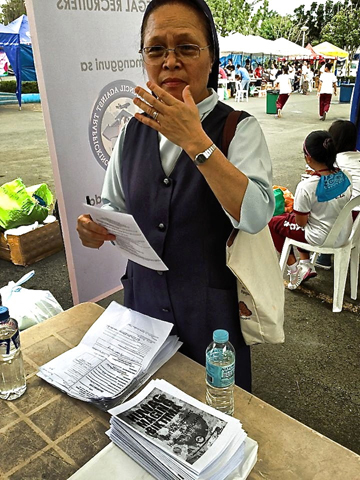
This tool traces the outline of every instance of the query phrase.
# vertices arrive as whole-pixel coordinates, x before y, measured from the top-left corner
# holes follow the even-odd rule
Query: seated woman
[[[350,121],[344,120],[338,120],[333,122],[329,129],[329,132],[333,138],[337,154],[336,161],[339,167],[349,173],[352,178],[353,187],[351,199],[360,195],[360,152],[356,150],[357,134],[356,126]],[[331,266],[331,254],[320,254],[315,265],[326,270],[330,270]],[[360,207],[356,207],[353,211],[353,221],[359,213]]]
[[[326,131],[314,131],[307,136],[303,145],[303,149],[306,163],[314,170],[313,175],[301,181],[296,188],[293,213],[286,213],[272,218],[269,223],[270,231],[277,251],[281,253],[286,237],[296,240],[313,245],[322,245],[331,229],[340,212],[350,199],[352,191],[351,183],[347,175],[336,166],[336,152],[334,142],[330,134]],[[293,291],[304,281],[316,275],[316,271],[310,262],[308,251],[299,249],[300,260],[299,264],[292,250],[288,258],[288,273],[290,277],[288,288]],[[352,223],[350,218],[348,223],[339,235],[336,243],[340,246],[346,242],[351,231]]]

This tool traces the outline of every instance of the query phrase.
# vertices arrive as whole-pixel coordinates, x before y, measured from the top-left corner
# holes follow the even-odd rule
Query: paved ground
[[[286,291],[286,344],[275,346],[264,345],[252,347],[253,367],[253,390],[254,394],[307,425],[360,454],[360,390],[359,373],[360,357],[359,340],[360,336],[359,301],[350,301],[348,284],[345,293],[345,307],[343,313],[333,314],[331,310],[332,272],[319,271],[319,276],[295,292]],[[349,119],[349,105],[333,103],[326,123],[319,122],[316,93],[309,96],[292,95],[284,110],[283,119],[265,113],[265,99],[250,98],[248,103],[235,103],[232,99],[228,102],[236,108],[245,109],[256,116],[261,124],[268,143],[274,166],[274,183],[286,186],[293,192],[304,167],[302,143],[306,135],[312,130],[328,128],[334,119]],[[46,181],[53,191],[54,185],[40,104],[25,104],[20,112],[15,105],[0,107],[0,184],[20,176],[29,185]],[[64,252],[61,252],[39,262],[32,267],[19,267],[0,260],[0,287],[10,280],[15,280],[31,269],[35,268],[36,276],[26,284],[30,288],[49,289],[65,309],[72,306],[72,302]],[[105,306],[114,298],[122,302],[121,293],[98,302]]]

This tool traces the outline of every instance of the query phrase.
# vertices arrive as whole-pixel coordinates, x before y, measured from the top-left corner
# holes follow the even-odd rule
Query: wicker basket
[[[29,232],[19,236],[13,235],[7,235],[6,239],[3,233],[0,233],[0,258],[11,262],[16,265],[20,265],[25,266],[30,265],[63,249],[63,242],[60,229],[59,222],[55,222],[47,224]]]

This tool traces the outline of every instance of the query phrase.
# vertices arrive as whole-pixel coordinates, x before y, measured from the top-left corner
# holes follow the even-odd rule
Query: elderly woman
[[[137,113],[121,131],[106,174],[102,195],[104,207],[132,214],[152,246],[170,269],[166,272],[156,272],[129,261],[126,273],[122,280],[125,291],[125,305],[140,312],[173,323],[173,330],[183,342],[182,353],[204,365],[206,347],[211,342],[213,329],[221,328],[228,330],[236,351],[236,383],[247,390],[251,390],[250,350],[245,346],[240,329],[235,277],[226,266],[225,249],[226,241],[233,227],[252,233],[258,232],[267,224],[273,213],[272,175],[270,158],[263,134],[256,120],[248,114],[238,125],[226,158],[221,150],[222,130],[231,108],[221,103],[213,89],[217,86],[219,55],[218,43],[213,20],[209,9],[203,0],[153,0],[148,6],[143,18],[140,49],[148,78],[147,86],[150,92],[138,86],[135,90],[138,96],[133,101],[145,114]],[[99,248],[105,241],[113,239],[104,228],[94,223],[89,215],[81,215],[78,220],[78,232],[84,246]]]

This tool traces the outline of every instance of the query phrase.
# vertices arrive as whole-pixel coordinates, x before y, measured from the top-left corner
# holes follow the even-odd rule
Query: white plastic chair
[[[242,89],[241,83],[240,81],[236,81],[235,84],[236,86],[235,101],[241,102],[239,101],[244,101],[245,96],[246,97],[246,101],[248,101],[248,89],[246,90]]]
[[[353,199],[346,204],[340,213],[322,246],[315,246],[288,238],[286,238],[282,251],[280,259],[280,267],[282,272],[284,272],[289,254],[292,246],[296,246],[308,251],[315,253],[312,258],[311,262],[314,265],[319,254],[334,254],[334,275],[333,312],[341,312],[348,269],[350,262],[350,272],[351,298],[356,301],[357,297],[358,280],[359,268],[360,240],[360,213],[357,217],[352,227],[351,233],[347,242],[339,248],[334,246],[339,234],[343,228],[346,221],[354,208],[360,205],[360,196]]]

